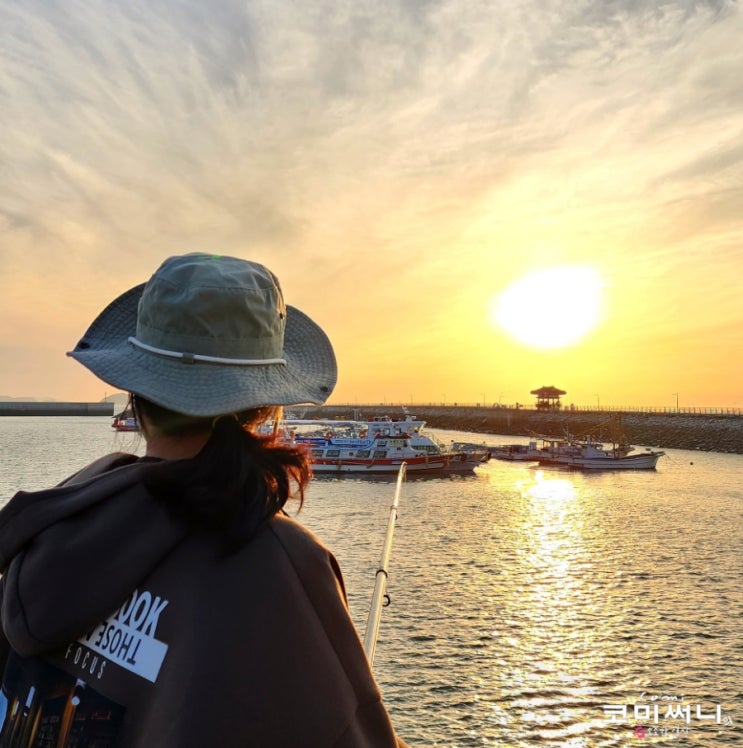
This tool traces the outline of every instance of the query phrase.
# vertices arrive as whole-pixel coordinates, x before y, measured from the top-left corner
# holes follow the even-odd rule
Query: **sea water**
[[[468,477],[416,479],[410,475],[402,488],[389,569],[390,604],[383,612],[373,668],[397,731],[413,746],[573,746],[743,746],[743,456],[668,450],[657,470],[587,473],[492,461]],[[394,493],[394,482],[346,478],[314,480],[298,518],[333,550],[343,569],[352,615],[362,638]],[[142,453],[138,436],[112,433],[109,418],[0,418],[0,502],[4,503],[16,490],[49,487],[98,455],[118,448]],[[503,443],[515,438],[432,431],[438,438]]]

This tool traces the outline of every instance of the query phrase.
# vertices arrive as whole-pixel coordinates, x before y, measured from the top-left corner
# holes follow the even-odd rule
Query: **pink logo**
[[[647,734],[647,727],[637,725],[634,729],[634,733],[637,738],[645,738]]]

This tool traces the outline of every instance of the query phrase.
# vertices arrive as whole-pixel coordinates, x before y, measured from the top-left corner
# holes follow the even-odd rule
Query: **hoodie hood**
[[[18,492],[0,513],[0,570],[2,574],[2,625],[12,647],[22,655],[42,654],[83,635],[118,608],[136,586],[187,535],[186,527],[176,519],[142,487],[141,479],[148,465],[133,455],[118,453],[101,459],[55,488],[37,492]]]

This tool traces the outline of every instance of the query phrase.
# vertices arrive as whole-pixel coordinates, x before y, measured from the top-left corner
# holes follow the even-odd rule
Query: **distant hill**
[[[115,412],[119,412],[125,408],[128,402],[129,397],[127,393],[120,392],[109,395],[99,401],[102,402],[114,403]]]
[[[128,393],[122,392],[115,392],[117,393],[108,394],[98,402],[113,404],[114,408],[114,415],[117,415],[123,412],[126,408],[129,401],[129,397]]]

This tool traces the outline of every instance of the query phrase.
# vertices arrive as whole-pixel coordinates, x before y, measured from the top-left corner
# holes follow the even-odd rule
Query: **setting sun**
[[[524,344],[539,348],[562,348],[577,342],[596,327],[602,319],[602,278],[595,269],[585,266],[564,266],[531,273],[518,280],[493,299],[491,321]]]

